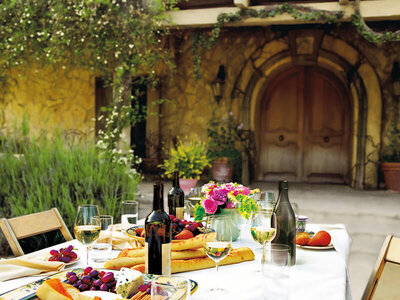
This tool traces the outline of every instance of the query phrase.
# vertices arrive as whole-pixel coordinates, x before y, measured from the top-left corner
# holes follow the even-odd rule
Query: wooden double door
[[[303,182],[312,182],[341,183],[346,182],[349,175],[350,137],[350,124],[351,110],[346,87],[332,74],[318,67],[295,67],[280,74],[271,83],[263,97],[260,114],[260,153],[258,179],[263,180],[274,180],[284,178],[292,181]]]

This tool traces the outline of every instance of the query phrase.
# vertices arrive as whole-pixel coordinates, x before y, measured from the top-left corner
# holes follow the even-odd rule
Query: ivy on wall
[[[166,11],[176,4],[176,0],[131,1],[121,0],[98,0],[94,1],[70,0],[28,0],[24,1],[2,0],[0,6],[0,83],[6,83],[10,70],[15,69],[23,73],[24,68],[52,68],[56,70],[87,69],[97,76],[101,76],[113,85],[113,105],[107,118],[104,132],[100,133],[100,149],[115,153],[117,161],[131,163],[132,156],[127,160],[114,151],[122,133],[122,129],[139,121],[137,106],[129,104],[135,100],[131,94],[132,77],[145,75],[149,83],[156,83],[155,68],[161,63],[170,63],[169,54],[162,46],[162,35],[169,33],[162,25],[168,18]]]
[[[207,50],[214,46],[220,34],[222,28],[224,24],[237,22],[250,18],[261,18],[259,19],[272,18],[287,13],[295,19],[307,21],[316,21],[331,24],[340,23],[344,16],[344,11],[337,11],[315,10],[302,6],[285,3],[271,8],[258,10],[250,8],[243,8],[234,13],[222,13],[218,16],[217,21],[210,33],[201,32],[197,31],[193,32],[192,43],[192,53],[195,76],[197,80],[201,77],[200,68],[201,62],[199,46]],[[355,12],[351,17],[351,22],[356,28],[359,34],[369,42],[378,44],[383,43],[400,41],[400,31],[390,32],[378,33],[369,28],[361,16],[359,8],[359,2],[357,2],[355,8]]]

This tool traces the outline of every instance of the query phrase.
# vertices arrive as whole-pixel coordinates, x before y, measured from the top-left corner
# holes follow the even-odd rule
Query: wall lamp
[[[211,84],[212,89],[214,97],[217,102],[218,105],[220,103],[218,102],[222,99],[224,92],[225,85],[226,73],[224,65],[220,65],[219,68],[216,78]]]

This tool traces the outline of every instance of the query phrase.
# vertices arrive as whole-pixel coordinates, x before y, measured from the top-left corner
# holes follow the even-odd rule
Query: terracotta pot
[[[231,182],[232,180],[234,168],[232,165],[229,165],[229,162],[227,157],[221,157],[223,158],[218,158],[213,161],[211,171],[213,179],[218,182]]]
[[[180,187],[186,195],[188,194],[190,190],[196,186],[198,179],[187,179],[179,178],[179,183]]]
[[[400,192],[400,162],[398,163],[395,162],[391,163],[387,162],[381,164],[381,167],[384,174],[385,183],[388,190],[396,191]]]

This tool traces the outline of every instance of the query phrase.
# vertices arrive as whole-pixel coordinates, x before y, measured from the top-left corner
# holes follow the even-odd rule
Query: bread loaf
[[[211,241],[215,240],[216,235],[216,231],[211,233],[207,233],[203,241],[203,234],[200,234],[193,238],[174,243],[171,244],[171,249],[174,251],[180,251],[184,250],[200,248],[204,246],[203,245],[204,241]]]
[[[139,248],[132,249],[126,249],[121,252],[118,257],[111,260],[105,263],[104,267],[108,269],[117,270],[121,269],[123,267],[131,267],[136,265],[145,263],[144,249]],[[171,260],[187,259],[196,258],[207,256],[203,248],[198,249],[179,251],[171,251]]]
[[[184,260],[171,260],[171,273],[177,273],[198,270],[215,267],[215,262],[206,256],[202,258],[196,258]],[[250,261],[254,260],[255,256],[251,249],[246,247],[242,247],[244,248],[233,249],[226,258],[219,262],[219,266],[224,265],[234,264],[246,261]],[[131,268],[142,272],[144,271],[144,264],[140,264]]]

